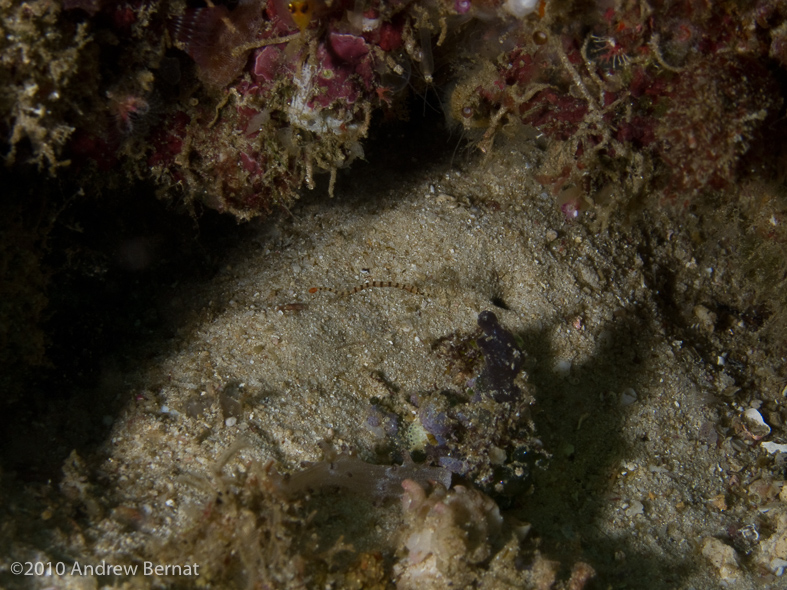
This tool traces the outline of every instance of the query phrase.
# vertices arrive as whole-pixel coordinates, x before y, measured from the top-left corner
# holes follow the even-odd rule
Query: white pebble
[[[636,391],[632,388],[627,388],[621,393],[620,400],[620,404],[623,406],[628,406],[634,404],[638,399]]]
[[[161,413],[167,414],[173,417],[177,417],[181,414],[179,412],[175,410],[170,408],[166,405],[162,405],[161,408]]]
[[[783,453],[787,454],[787,444],[780,444],[772,442],[766,442],[761,444],[761,447],[765,449],[769,453],[773,454],[778,453]]]
[[[770,433],[771,429],[765,422],[758,410],[754,408],[748,408],[743,414],[743,421],[754,439],[759,440]]]
[[[556,362],[554,366],[554,371],[560,376],[565,378],[570,374],[572,366],[572,361],[563,359]]]
[[[538,6],[539,0],[506,0],[503,8],[512,15],[518,18],[522,18],[534,12]]]
[[[498,465],[503,464],[506,458],[506,454],[504,450],[496,446],[492,446],[489,450],[489,458],[491,463]]]
[[[774,575],[778,577],[782,576],[787,568],[787,560],[779,558],[773,558],[769,564],[769,567],[774,574]]]

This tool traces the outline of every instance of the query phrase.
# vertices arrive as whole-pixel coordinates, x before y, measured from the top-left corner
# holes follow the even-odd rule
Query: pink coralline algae
[[[288,205],[303,185],[313,188],[317,172],[330,172],[330,192],[338,171],[362,156],[374,112],[400,117],[408,84],[422,90],[431,83],[441,96],[448,123],[461,128],[466,139],[488,155],[501,132],[539,138],[547,156],[536,176],[556,197],[571,190],[572,199],[557,203],[570,221],[596,205],[655,194],[668,200],[685,199],[708,189],[724,189],[751,167],[751,158],[776,158],[781,149],[752,150],[761,141],[780,142],[783,77],[787,61],[787,4],[783,0],[704,3],[691,0],[605,1],[597,3],[511,0],[245,0],[197,6],[141,0],[125,3],[71,0],[62,6],[69,19],[87,22],[101,52],[85,52],[101,62],[93,105],[79,107],[97,116],[74,117],[72,142],[63,151],[82,170],[91,159],[101,167],[113,159],[134,176],[153,176],[166,192],[246,219]]]
[[[231,12],[223,5],[202,8],[188,9],[183,15],[170,19],[169,28],[177,46],[187,52],[197,65],[200,78],[206,85],[216,88],[223,88],[232,82],[244,69],[249,51],[242,46],[253,39],[263,24],[263,15],[258,4],[251,2],[244,2]]]
[[[526,124],[550,139],[557,157],[551,158],[537,178],[557,195],[567,187],[578,187],[582,199],[610,193],[612,185],[634,198],[646,189],[669,198],[685,198],[704,190],[726,188],[736,177],[751,146],[772,130],[783,101],[776,83],[780,74],[762,58],[779,54],[785,11],[783,3],[739,3],[703,4],[685,0],[657,0],[646,5],[613,1],[567,13],[546,2],[546,15],[530,35],[527,27],[507,33],[512,47],[485,69],[459,80],[451,100],[453,118],[469,131],[484,130],[477,144],[484,152],[491,149],[497,129],[515,122]],[[567,219],[574,219],[582,208],[562,203]]]
[[[383,77],[400,67],[391,53],[399,48],[410,24],[403,13],[410,3],[382,4],[370,11],[357,11],[355,2],[308,3],[293,17],[291,7],[280,1],[271,1],[263,6],[247,0],[231,11],[222,6],[188,10],[182,15],[171,18],[169,28],[177,45],[195,61],[198,77],[216,98],[205,105],[181,110],[190,120],[182,151],[151,159],[154,174],[163,182],[183,186],[189,195],[202,194],[202,201],[212,207],[245,217],[269,210],[277,204],[285,204],[302,183],[313,188],[315,170],[331,171],[331,190],[336,171],[363,155],[361,140],[366,136],[373,111],[388,99]],[[312,21],[302,19],[311,14]]]
[[[454,8],[458,14],[465,14],[471,10],[472,4],[470,0],[455,0]]]

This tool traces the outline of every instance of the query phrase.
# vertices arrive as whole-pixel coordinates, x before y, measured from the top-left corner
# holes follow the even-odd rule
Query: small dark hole
[[[502,298],[496,296],[491,298],[491,303],[497,307],[503,309],[508,310],[510,309],[508,305],[504,302]]]
[[[423,463],[426,459],[426,454],[424,451],[420,450],[413,450],[411,453],[411,459],[416,463]]]

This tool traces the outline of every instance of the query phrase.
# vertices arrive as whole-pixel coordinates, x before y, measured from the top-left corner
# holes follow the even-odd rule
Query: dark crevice
[[[123,374],[146,362],[158,342],[164,347],[179,325],[162,304],[178,283],[210,279],[218,268],[227,249],[238,240],[238,224],[231,218],[206,210],[197,220],[179,208],[157,199],[152,188],[142,183],[102,198],[74,199],[63,206],[45,237],[45,247],[39,263],[47,278],[43,292],[47,300],[41,325],[28,328],[40,331],[45,341],[43,364],[20,375],[15,385],[20,394],[3,398],[0,422],[0,460],[3,470],[15,472],[26,481],[59,479],[61,465],[72,449],[95,449],[105,437],[117,413],[128,400],[118,395],[123,386]]]

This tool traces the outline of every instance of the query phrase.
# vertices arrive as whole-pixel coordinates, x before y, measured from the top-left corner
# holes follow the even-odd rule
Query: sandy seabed
[[[762,441],[785,442],[783,385],[777,376],[783,363],[744,312],[726,320],[711,302],[746,300],[738,259],[721,243],[699,247],[690,230],[703,222],[691,213],[665,211],[646,225],[567,220],[532,176],[539,154],[512,146],[473,164],[419,166],[400,174],[361,172],[339,183],[336,199],[307,198],[279,221],[263,223],[227,259],[223,269],[208,282],[170,285],[162,296],[159,312],[168,318],[173,337],[151,344],[139,364],[116,380],[115,395],[127,401],[103,447],[90,456],[72,455],[66,463],[61,497],[36,518],[55,532],[38,543],[8,533],[0,568],[3,584],[19,588],[266,587],[376,588],[407,587],[407,535],[418,527],[402,520],[399,500],[385,502],[327,488],[299,498],[277,496],[291,474],[331,452],[350,453],[364,463],[394,462],[396,445],[369,424],[371,405],[405,408],[413,396],[462,389],[438,343],[475,333],[479,313],[490,309],[521,342],[527,359],[522,377],[531,396],[532,438],[543,450],[513,497],[494,497],[505,515],[531,525],[510,568],[531,571],[541,558],[546,574],[527,578],[529,587],[583,587],[575,564],[587,564],[597,575],[585,588],[777,588],[787,562],[787,495],[782,458],[761,448]],[[10,562],[102,563],[171,566],[138,576],[10,576]],[[526,587],[503,574],[487,575],[510,543],[463,569],[457,583],[489,588]],[[323,286],[342,292],[371,281],[394,281],[414,289],[370,288],[349,295],[308,289]],[[448,587],[454,567],[442,576],[422,574],[421,589]],[[198,576],[172,576],[173,567],[201,566]],[[759,431],[750,409],[756,409],[771,432]]]

